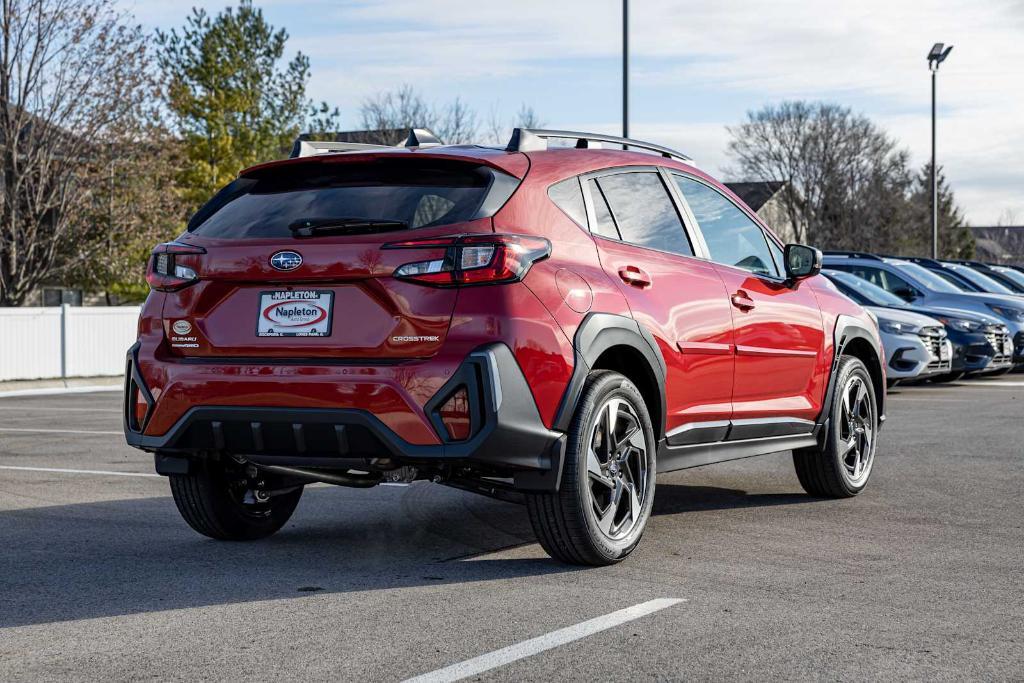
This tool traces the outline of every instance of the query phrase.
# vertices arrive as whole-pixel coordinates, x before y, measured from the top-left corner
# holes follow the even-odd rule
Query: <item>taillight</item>
[[[383,249],[444,249],[444,257],[407,263],[400,266],[393,272],[394,278],[440,287],[461,286],[515,282],[524,278],[532,264],[549,256],[551,252],[551,243],[544,238],[522,235],[500,234],[473,234],[436,238],[416,239],[384,244]]]
[[[193,268],[178,262],[184,257],[206,254],[205,248],[173,242],[159,244],[152,252],[147,268],[146,279],[152,289],[160,291],[175,291],[195,283],[198,279],[197,272]]]

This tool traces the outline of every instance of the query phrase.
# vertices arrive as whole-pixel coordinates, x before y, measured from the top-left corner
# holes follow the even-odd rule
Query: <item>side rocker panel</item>
[[[665,439],[660,442],[658,453],[658,472],[667,472],[794,449],[821,445],[820,440],[827,431],[827,425],[834,388],[836,372],[840,358],[853,341],[867,343],[873,352],[876,360],[882,357],[878,339],[861,319],[841,314],[836,320],[832,348],[833,356],[821,412],[815,422],[813,430],[809,433],[777,436],[742,440],[728,440],[672,446]],[[883,411],[885,387],[883,382],[876,389],[880,415]]]

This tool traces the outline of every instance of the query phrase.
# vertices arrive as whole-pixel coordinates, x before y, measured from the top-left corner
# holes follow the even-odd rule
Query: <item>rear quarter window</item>
[[[195,234],[218,238],[267,238],[292,236],[290,225],[297,222],[349,218],[402,221],[411,228],[432,227],[473,220],[497,210],[517,186],[516,180],[486,166],[446,160],[377,159],[369,162],[320,163],[271,167],[264,173],[239,178],[223,189],[193,217],[188,229]],[[508,194],[500,201],[495,201],[492,190]]]
[[[551,185],[548,190],[548,197],[577,224],[586,229],[588,224],[585,205],[581,187],[577,176]]]

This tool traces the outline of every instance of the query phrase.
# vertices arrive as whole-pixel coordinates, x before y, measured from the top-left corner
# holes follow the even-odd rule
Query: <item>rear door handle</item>
[[[619,269],[618,273],[621,279],[629,285],[642,288],[650,286],[652,283],[650,276],[644,271],[637,267],[630,265]]]
[[[755,303],[744,291],[740,290],[731,296],[731,303],[738,308],[745,311],[755,308]]]

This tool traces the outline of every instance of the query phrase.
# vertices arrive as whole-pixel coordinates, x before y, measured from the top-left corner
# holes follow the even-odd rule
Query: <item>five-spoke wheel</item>
[[[865,482],[870,474],[874,453],[875,417],[873,409],[873,403],[869,398],[869,388],[862,377],[857,374],[850,376],[843,390],[840,409],[839,434],[839,454],[850,486],[860,487]]]
[[[843,356],[836,371],[835,384],[826,432],[821,436],[821,446],[794,450],[793,457],[796,472],[803,488],[812,495],[827,497],[849,497],[857,494],[865,487],[873,467],[879,421],[878,401],[873,378],[862,361],[852,356]]]
[[[588,377],[570,427],[560,488],[557,492],[530,494],[527,499],[531,521],[542,546],[556,559],[575,564],[604,565],[624,559],[637,546],[650,514],[655,490],[656,452],[654,433],[645,401],[635,385],[619,373],[602,370],[593,372]]]
[[[598,410],[598,419],[594,422],[587,454],[588,491],[591,508],[596,518],[599,529],[611,540],[625,537],[641,519],[647,494],[647,447],[640,421],[630,403],[620,398],[614,397],[607,400]]]

